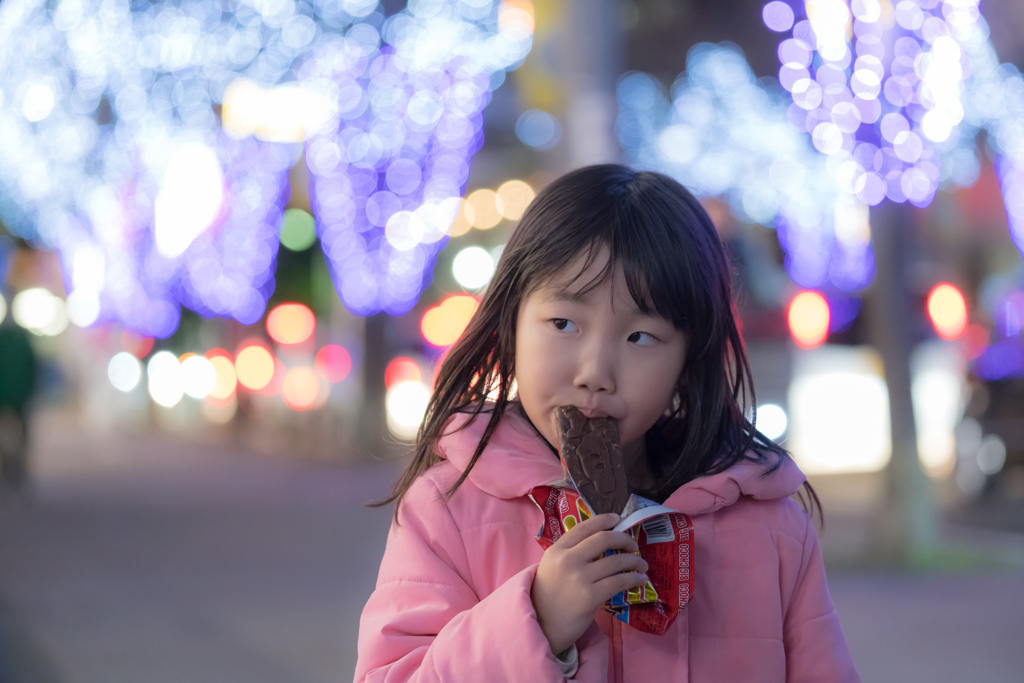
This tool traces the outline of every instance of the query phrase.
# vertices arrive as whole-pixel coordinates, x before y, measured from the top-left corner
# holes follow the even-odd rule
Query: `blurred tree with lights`
[[[941,187],[974,184],[981,166],[977,141],[980,129],[989,130],[989,142],[998,159],[1012,234],[1019,247],[1024,247],[1024,200],[1014,198],[1024,186],[1024,127],[1019,119],[1022,79],[1017,71],[1000,66],[976,2],[942,3],[937,0],[893,5],[875,0],[808,0],[797,13],[789,3],[774,0],[763,7],[763,22],[774,31],[792,34],[779,45],[780,82],[792,94],[789,121],[810,135],[817,150],[828,157],[828,170],[842,191],[869,207],[876,267],[868,307],[871,336],[881,355],[889,394],[892,455],[887,471],[889,491],[877,524],[878,554],[889,561],[906,562],[935,544],[937,516],[928,481],[920,465],[911,389],[910,356],[918,334],[913,325],[923,312],[913,305],[912,258],[916,207],[928,207]]]

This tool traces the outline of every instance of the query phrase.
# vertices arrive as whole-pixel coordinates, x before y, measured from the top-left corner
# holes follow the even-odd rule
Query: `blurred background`
[[[383,0],[1,0],[0,5],[0,562],[0,681],[329,681],[352,676],[359,613],[373,585],[392,510],[365,506],[389,493],[421,418],[437,364],[471,317],[514,223],[537,191],[560,173],[588,163],[620,161],[676,177],[703,200],[733,258],[738,309],[757,390],[756,425],[791,451],[816,488],[826,513],[821,536],[835,601],[864,681],[1012,681],[1024,675],[1024,473],[1024,42],[1024,5],[1016,0]]]

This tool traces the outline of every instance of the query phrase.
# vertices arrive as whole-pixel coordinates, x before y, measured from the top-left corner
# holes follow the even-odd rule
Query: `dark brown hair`
[[[787,453],[757,430],[753,421],[754,395],[750,370],[736,321],[729,260],[713,223],[699,201],[678,182],[661,174],[609,164],[586,167],[566,174],[543,189],[527,209],[503,251],[494,276],[464,334],[450,350],[441,365],[411,462],[384,503],[401,500],[416,479],[440,460],[433,449],[446,423],[457,411],[486,417],[488,423],[466,470],[447,492],[450,497],[465,480],[512,402],[517,316],[522,300],[582,253],[592,260],[603,247],[610,255],[607,266],[591,287],[622,266],[630,294],[643,312],[659,314],[687,335],[686,355],[671,411],[646,434],[649,465],[658,483],[652,490],[638,492],[660,502],[685,483],[703,475],[722,472],[744,458],[767,464],[766,472],[777,470]],[[812,490],[808,489],[812,509],[818,505]]]

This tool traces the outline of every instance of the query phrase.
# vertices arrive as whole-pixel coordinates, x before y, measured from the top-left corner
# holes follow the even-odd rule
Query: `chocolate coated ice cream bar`
[[[610,512],[621,513],[629,497],[624,458],[620,443],[617,421],[610,417],[588,418],[575,406],[561,406],[556,411],[560,443],[560,454],[577,489],[596,515]]]

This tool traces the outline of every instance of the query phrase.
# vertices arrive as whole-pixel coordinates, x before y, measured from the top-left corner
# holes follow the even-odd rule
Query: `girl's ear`
[[[681,382],[677,383],[676,390],[670,400],[669,404],[666,408],[666,415],[670,416],[680,414],[681,409],[683,402],[682,394],[685,389]]]
[[[682,411],[685,404],[685,396],[687,392],[689,381],[687,375],[685,366],[676,383],[674,392],[667,410],[668,410],[670,415],[682,415]]]

